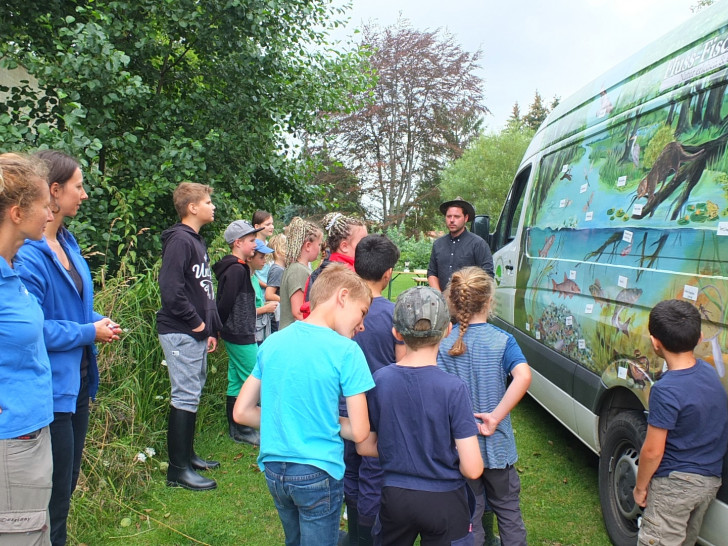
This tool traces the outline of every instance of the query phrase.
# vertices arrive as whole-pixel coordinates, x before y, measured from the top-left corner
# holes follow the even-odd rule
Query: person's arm
[[[437,277],[438,269],[437,265],[436,248],[436,244],[433,245],[427,271],[427,277],[429,286],[436,290],[441,291],[441,289],[438,276]]]
[[[261,409],[258,403],[260,400],[261,380],[256,378],[251,374],[243,385],[237,397],[233,410],[233,420],[237,423],[260,429]]]
[[[340,434],[344,439],[350,440],[356,443],[363,442],[370,433],[370,426],[367,402],[365,393],[360,393],[355,395],[346,397],[346,404],[349,417],[347,422],[341,422],[342,426]]]
[[[634,500],[640,507],[645,507],[647,499],[649,483],[659,466],[664,454],[668,430],[648,425],[646,437],[640,453],[637,478],[633,493]]]
[[[274,301],[269,301],[262,306],[256,308],[256,315],[261,315],[269,313],[273,313],[278,305],[278,302]]]
[[[304,292],[299,289],[294,292],[290,297],[291,307],[291,311],[293,316],[295,320],[303,320],[304,318],[301,308],[304,302]]]
[[[519,363],[512,369],[511,374],[513,379],[500,402],[492,412],[488,413],[475,413],[474,416],[483,422],[477,425],[481,435],[488,436],[493,435],[499,423],[504,419],[523,397],[529,388],[531,381],[531,372],[530,368],[526,362]]]
[[[476,435],[462,439],[455,439],[455,443],[460,461],[459,465],[459,469],[461,473],[465,478],[473,480],[479,478],[482,474],[484,469],[484,465],[480,450],[479,443]]]
[[[276,292],[276,288],[278,287],[270,286],[269,284],[265,290],[265,300],[268,301],[278,302],[280,301],[280,297]]]
[[[178,237],[172,237],[166,246],[159,275],[159,283],[161,300],[163,309],[178,320],[185,323],[192,331],[197,332],[204,330],[204,321],[190,301],[189,295],[186,291],[185,272],[190,266],[192,248]]]
[[[475,249],[476,255],[476,263],[492,277],[494,276],[494,265],[491,251],[489,246],[486,241],[481,239]]]
[[[369,436],[362,442],[356,443],[356,451],[360,456],[375,457],[379,457],[377,446],[377,442],[378,436],[376,432],[370,430]]]

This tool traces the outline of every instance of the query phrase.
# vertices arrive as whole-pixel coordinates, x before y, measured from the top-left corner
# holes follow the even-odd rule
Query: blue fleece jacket
[[[80,385],[80,369],[84,347],[88,346],[88,375],[90,396],[94,398],[98,389],[99,377],[96,356],[94,322],[104,318],[93,310],[93,282],[89,268],[75,239],[64,227],[58,232],[58,240],[83,280],[83,299],[79,294],[71,277],[47,243],[45,237],[39,241],[26,240],[18,252],[15,260],[16,270],[28,289],[37,299],[44,313],[44,338],[52,369],[54,412],[75,412]]]

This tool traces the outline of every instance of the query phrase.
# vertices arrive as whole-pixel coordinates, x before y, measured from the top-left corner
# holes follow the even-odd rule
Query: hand
[[[210,353],[215,351],[217,347],[217,338],[213,336],[209,336],[207,342],[207,352]]]
[[[483,422],[477,424],[479,433],[484,436],[491,436],[496,430],[499,423],[493,416],[491,413],[474,413],[474,417],[481,420]]]
[[[646,506],[647,492],[647,488],[640,488],[636,485],[633,490],[633,496],[635,501],[639,506],[643,508]]]
[[[205,322],[203,321],[199,326],[193,329],[192,328],[192,332],[202,332],[205,328]]]
[[[95,331],[95,341],[108,343],[119,339],[119,333],[121,333],[121,328],[108,318],[105,317],[94,323]]]
[[[278,305],[278,302],[272,301],[270,301],[261,307],[263,313],[273,313],[276,309]]]

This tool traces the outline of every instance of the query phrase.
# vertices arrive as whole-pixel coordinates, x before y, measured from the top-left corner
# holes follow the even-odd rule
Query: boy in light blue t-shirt
[[[240,392],[234,410],[234,418],[238,423],[260,428],[261,440],[258,461],[279,514],[288,544],[308,543],[334,546],[337,542],[342,502],[344,469],[342,437],[355,441],[363,441],[369,435],[369,422],[365,392],[375,386],[365,358],[359,346],[350,339],[356,332],[363,330],[363,320],[371,302],[370,288],[344,265],[332,264],[323,271],[311,291],[311,315],[272,335],[260,347],[255,368]],[[338,401],[342,393],[346,400],[349,418],[339,418]]]

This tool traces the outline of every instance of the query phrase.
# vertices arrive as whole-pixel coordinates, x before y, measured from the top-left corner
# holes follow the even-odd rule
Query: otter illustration
[[[683,163],[694,160],[703,154],[705,150],[701,150],[693,154],[685,152],[680,142],[674,141],[669,143],[663,148],[649,173],[640,181],[636,195],[632,202],[642,197],[647,197],[648,203],[653,197],[658,184],[663,185],[670,174],[676,173]]]

